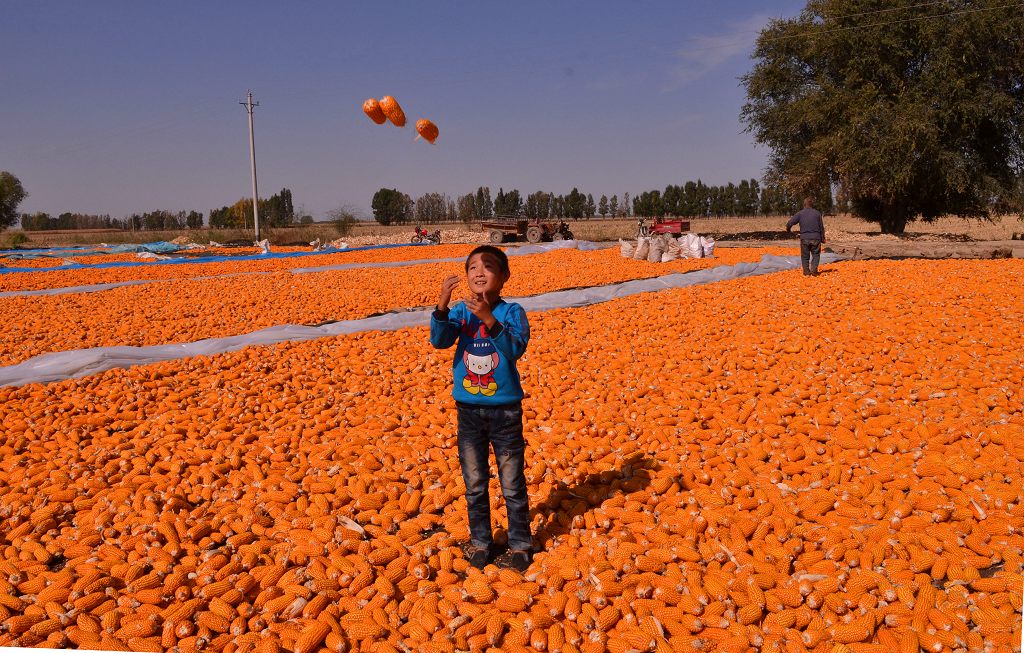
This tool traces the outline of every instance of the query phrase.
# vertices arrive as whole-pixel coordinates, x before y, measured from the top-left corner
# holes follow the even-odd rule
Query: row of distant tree
[[[139,230],[175,230],[187,228],[194,229],[203,227],[203,214],[197,211],[175,211],[157,210],[152,212],[137,213],[121,218],[113,218],[108,214],[88,214],[67,212],[54,216],[44,212],[38,212],[30,214],[22,214],[20,222],[23,229],[27,231],[104,229]]]
[[[771,185],[762,187],[757,180],[751,179],[719,186],[704,185],[701,180],[689,181],[682,185],[669,185],[663,191],[653,190],[644,192],[633,199],[633,214],[640,216],[723,217],[734,216],[775,215],[793,214],[800,209],[804,198],[788,191],[784,187]],[[838,209],[845,210],[845,205],[838,208],[829,188],[825,188],[811,194],[814,204],[819,210],[829,213]]]
[[[381,188],[374,194],[371,204],[375,220],[382,224],[449,222],[461,221],[467,223],[497,217],[517,217],[551,219],[586,219],[596,217],[663,216],[710,217],[792,214],[800,208],[803,198],[795,196],[780,186],[761,186],[757,180],[751,179],[724,185],[706,185],[701,180],[689,181],[682,185],[669,185],[663,190],[646,191],[632,198],[629,193],[600,196],[596,201],[592,194],[583,194],[576,187],[564,195],[541,191],[524,196],[516,189],[505,191],[501,187],[493,198],[489,187],[481,186],[475,192],[453,198],[443,193],[427,193],[415,199],[396,189]],[[827,213],[844,207],[835,202],[828,188],[814,194],[815,205]]]
[[[662,216],[730,216],[791,213],[799,208],[800,198],[791,197],[780,186],[761,187],[757,180],[751,179],[719,186],[705,184],[699,180],[659,190],[646,191],[634,197],[628,193],[601,196],[597,199],[574,188],[566,195],[539,190],[524,196],[516,189],[506,191],[501,187],[493,198],[490,187],[481,186],[474,192],[453,198],[443,193],[427,193],[415,199],[395,189],[381,188],[372,198],[374,218],[382,224],[418,222],[425,223],[462,221],[468,223],[498,216],[552,219],[586,219],[595,217]],[[67,212],[54,216],[43,212],[20,214],[21,226],[27,231],[97,229],[156,230],[200,229],[205,225],[215,229],[252,228],[252,200],[243,198],[233,204],[210,210],[207,215],[195,210],[179,211],[156,210],[115,218],[107,214],[103,215]],[[259,202],[260,225],[273,228],[314,221],[309,215],[297,216],[290,189],[284,189]],[[831,193],[821,193],[819,205],[823,210],[832,210],[833,204]],[[20,190],[20,182],[7,173],[13,181]]]
[[[284,188],[276,194],[266,199],[259,200],[259,213],[261,226],[276,227],[283,227],[297,222],[291,192],[288,188]],[[208,223],[211,228],[244,228],[253,226],[253,208],[252,199],[242,198],[232,205],[210,210]]]
[[[114,218],[107,214],[102,215],[67,212],[55,216],[42,212],[21,214],[20,221],[22,228],[27,231],[104,229],[140,230],[166,230],[201,229],[204,225],[204,214],[196,210],[180,211],[155,210],[148,212],[131,214],[122,218]],[[293,204],[291,191],[284,187],[280,192],[259,201],[260,226],[281,227],[300,222],[312,222],[312,216],[297,216]],[[253,227],[252,199],[241,199],[234,204],[209,211],[206,222],[210,227],[220,229]]]

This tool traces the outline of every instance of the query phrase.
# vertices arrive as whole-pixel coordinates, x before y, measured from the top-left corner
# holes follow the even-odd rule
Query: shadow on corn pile
[[[607,527],[604,521],[594,516],[595,511],[606,501],[618,495],[630,494],[645,490],[652,480],[647,472],[655,472],[659,466],[655,461],[641,453],[637,453],[624,460],[620,468],[589,474],[569,485],[559,482],[544,501],[530,508],[531,518],[541,515],[544,521],[534,534],[534,551],[546,551],[552,540],[570,533],[570,529],[583,527],[588,515],[595,519],[595,525]],[[494,533],[494,543],[492,551],[492,563],[500,567],[510,567],[511,555],[507,545],[507,531],[499,526]],[[428,536],[444,529],[442,525],[424,533]],[[460,546],[468,558],[469,541]],[[467,577],[464,572],[456,572],[457,576],[463,580]]]
[[[569,534],[571,528],[583,526],[589,514],[594,518],[597,526],[601,526],[601,520],[594,515],[594,511],[606,501],[619,494],[625,495],[645,490],[651,481],[650,475],[644,472],[657,470],[659,464],[642,453],[637,453],[624,460],[621,467],[587,475],[570,486],[559,482],[544,501],[531,508],[531,516],[542,515],[543,522],[534,535],[537,550],[546,550],[552,539]]]

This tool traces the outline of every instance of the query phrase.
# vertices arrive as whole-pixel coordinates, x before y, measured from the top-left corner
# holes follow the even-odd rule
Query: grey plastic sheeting
[[[369,331],[388,331],[429,324],[431,308],[386,314],[362,319],[341,321],[318,326],[286,325],[276,326],[241,335],[186,343],[140,347],[120,346],[58,352],[41,355],[16,365],[0,368],[0,386],[18,386],[30,383],[45,383],[99,373],[114,368],[122,368],[196,356],[207,356],[234,351],[252,345],[269,345],[290,341],[299,341]],[[511,298],[530,312],[584,306],[642,293],[699,285],[796,269],[800,267],[799,257],[765,255],[759,263],[744,263],[684,273],[674,273],[658,277],[596,287],[553,292],[519,299]],[[834,254],[822,254],[821,264],[834,263],[842,258]]]
[[[42,296],[47,296],[105,291],[126,286],[139,285],[155,283],[164,283],[181,279],[156,279],[154,280],[135,280],[78,286],[32,290],[10,291],[0,292],[0,298]],[[231,273],[220,275],[193,277],[187,278],[191,280],[200,280],[239,276],[260,275],[273,274],[267,271],[249,272]]]
[[[161,279],[139,280],[33,290],[8,291],[0,292],[0,298],[40,296],[50,296],[104,291],[126,286],[182,280],[183,279]],[[421,259],[405,261],[377,262],[359,262],[289,269],[292,274],[301,274],[362,268],[391,268],[436,263],[459,262],[464,261],[463,257],[449,258]],[[578,249],[584,251],[590,251],[615,247],[617,243],[597,243],[586,241],[561,241],[536,245],[530,245],[507,249],[507,256],[515,256],[544,253],[560,249]],[[189,280],[209,279],[256,274],[268,274],[272,272],[245,272],[206,276],[183,278]]]

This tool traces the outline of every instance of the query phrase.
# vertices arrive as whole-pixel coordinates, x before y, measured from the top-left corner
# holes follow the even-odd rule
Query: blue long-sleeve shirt
[[[453,396],[457,402],[474,405],[493,406],[520,402],[524,396],[516,362],[526,351],[530,334],[526,313],[520,305],[499,299],[492,311],[497,323],[491,331],[462,303],[457,303],[446,312],[435,310],[431,318],[430,341],[434,348],[446,349],[457,343],[453,364]]]
[[[800,230],[800,240],[805,241],[824,241],[825,237],[825,231],[821,213],[813,208],[803,208],[788,221],[787,226],[787,231],[794,225],[799,224]]]

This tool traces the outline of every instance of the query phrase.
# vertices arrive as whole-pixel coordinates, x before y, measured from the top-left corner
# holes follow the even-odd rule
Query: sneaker
[[[489,555],[487,549],[474,547],[467,552],[467,558],[470,565],[478,569],[482,570],[487,566]]]
[[[511,552],[509,565],[513,568],[520,572],[525,572],[529,567],[532,561],[532,557],[529,551],[517,550]]]

